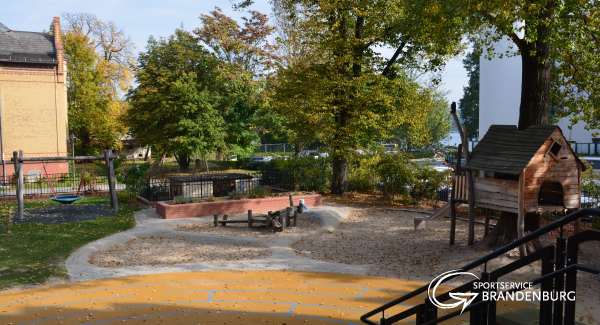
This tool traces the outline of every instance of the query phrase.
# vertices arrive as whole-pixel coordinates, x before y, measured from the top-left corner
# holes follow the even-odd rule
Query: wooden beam
[[[449,245],[451,246],[455,244],[456,221],[456,204],[453,198],[450,202],[449,204],[451,205],[450,208],[451,209],[450,214],[451,221],[450,230],[450,240]]]
[[[22,162],[19,161],[19,158],[23,157],[23,152],[21,149],[19,152],[15,151],[13,153],[13,158],[15,170],[16,178],[16,191],[18,206],[17,217],[21,220],[23,217],[24,210],[23,201],[23,186],[24,188],[23,179],[23,171]]]
[[[519,189],[518,208],[517,231],[518,237],[519,239],[524,236],[525,218],[524,195],[524,173],[519,174]],[[525,245],[521,245],[519,248],[520,256],[523,257],[527,256]]]
[[[292,209],[291,207],[287,207],[286,209],[285,216],[285,226],[288,227],[291,225],[290,221],[291,217],[291,213]]]
[[[69,156],[67,157],[30,157],[26,158],[20,157],[18,158],[19,162],[34,161],[48,161],[81,160],[105,160],[105,156]],[[112,155],[108,158],[112,160],[117,158],[119,157],[115,156]],[[14,156],[10,161],[14,161]]]
[[[473,174],[472,170],[467,170],[466,175],[468,190],[468,202],[469,200],[468,213],[469,224],[468,229],[468,245],[474,245],[474,232],[475,224],[474,220],[475,210],[474,212],[475,206],[475,200],[474,193],[475,195],[474,186]]]
[[[113,160],[111,159],[112,155],[112,149],[108,149],[104,151],[104,158],[106,167],[109,189],[109,193],[111,206],[117,214],[119,209],[118,206],[118,201],[116,191],[115,176],[114,171]]]

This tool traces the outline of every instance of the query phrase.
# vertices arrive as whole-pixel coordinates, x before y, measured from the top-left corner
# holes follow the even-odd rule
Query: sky
[[[171,0],[167,1],[151,0],[105,0],[101,1],[85,0],[20,0],[16,1],[0,0],[0,23],[11,29],[21,31],[41,31],[49,29],[53,17],[60,17],[63,12],[75,13],[79,12],[90,13],[105,21],[112,21],[121,28],[131,37],[136,46],[136,52],[144,51],[148,39],[152,34],[155,38],[167,37],[183,24],[183,29],[192,30],[200,25],[199,15],[207,14],[218,5],[226,15],[239,19],[244,13],[233,11],[230,1],[226,0],[217,1],[211,0]],[[458,102],[463,94],[463,86],[468,85],[468,78],[462,64],[462,57],[448,61],[441,85],[450,93],[446,96],[449,102]],[[268,0],[256,0],[250,9],[270,14],[271,10]],[[393,54],[384,53],[388,57]]]

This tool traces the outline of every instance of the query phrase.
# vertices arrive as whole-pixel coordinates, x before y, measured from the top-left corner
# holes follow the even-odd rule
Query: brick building
[[[13,176],[14,168],[10,161],[14,151],[23,150],[26,157],[67,156],[68,123],[66,75],[67,71],[66,61],[60,37],[54,37],[42,32],[34,32],[14,31],[0,23],[0,140],[2,147],[2,159],[0,167],[0,182],[4,180],[4,175]],[[46,167],[49,174],[68,172],[68,164],[64,162],[48,163]],[[24,175],[43,174],[42,164],[24,164]],[[60,35],[60,19],[55,16],[52,22],[54,35]]]

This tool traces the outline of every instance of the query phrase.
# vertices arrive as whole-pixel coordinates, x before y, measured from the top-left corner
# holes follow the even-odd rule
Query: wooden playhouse
[[[487,133],[472,151],[470,159],[462,168],[473,172],[474,206],[518,214],[517,232],[519,237],[524,236],[524,222],[526,214],[557,211],[580,208],[581,174],[586,168],[570,147],[560,128],[555,125],[535,126],[519,131],[515,126],[501,125],[492,125]]]

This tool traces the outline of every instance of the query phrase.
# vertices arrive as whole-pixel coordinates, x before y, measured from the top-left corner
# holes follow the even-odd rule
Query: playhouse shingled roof
[[[516,126],[510,125],[492,125],[481,141],[476,145],[471,154],[470,161],[462,167],[466,169],[494,172],[515,175],[520,174],[530,162],[539,149],[557,128],[558,128],[562,135],[562,131],[557,125],[542,125],[532,126],[524,130],[519,131]],[[569,147],[569,149],[579,162],[581,163],[578,158]]]
[[[38,32],[15,31],[10,29],[4,25],[0,23],[0,61],[24,62],[41,63],[56,63],[56,51],[53,37],[47,34]]]

